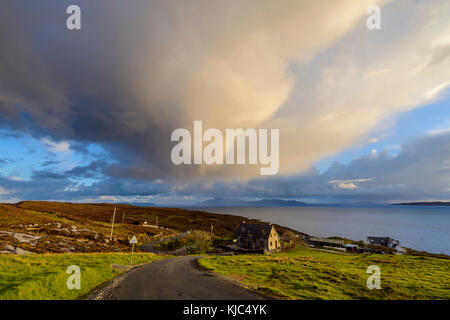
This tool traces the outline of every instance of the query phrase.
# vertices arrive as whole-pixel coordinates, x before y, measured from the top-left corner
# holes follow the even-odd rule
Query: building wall
[[[263,239],[259,238],[258,239],[254,239],[251,237],[240,237],[236,240],[238,240],[237,245],[242,248],[249,249],[262,249],[270,251],[275,250],[281,247],[281,245],[279,237],[277,233],[273,228],[269,236],[268,240]]]
[[[268,250],[270,251],[275,250],[281,247],[280,241],[278,235],[274,229],[272,229],[272,230],[269,237],[268,244]]]

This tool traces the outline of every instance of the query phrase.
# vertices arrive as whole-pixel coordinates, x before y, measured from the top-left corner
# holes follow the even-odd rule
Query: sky
[[[259,199],[264,198],[295,199],[312,203],[392,203],[406,201],[450,201],[450,5],[447,0],[313,1],[302,0],[190,1],[104,0],[94,1],[5,0],[0,14],[0,202],[43,200],[82,202],[137,202],[173,205],[193,204],[211,198]],[[192,129],[194,120],[201,120],[207,128],[264,128],[280,130],[280,163],[278,175],[259,176],[259,165],[174,165],[170,157],[172,148],[171,133],[178,128]],[[66,8],[73,3],[81,8],[81,30],[68,30]],[[366,24],[370,4],[381,7],[381,30],[369,30]]]

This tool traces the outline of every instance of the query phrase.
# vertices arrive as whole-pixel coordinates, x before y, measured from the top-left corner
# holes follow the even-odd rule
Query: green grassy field
[[[201,258],[199,262],[201,266],[239,281],[247,287],[273,297],[284,299],[450,299],[450,259],[404,255],[369,255],[357,254],[351,255],[339,254],[317,251],[306,248],[300,248],[291,252],[267,255],[245,255]],[[380,267],[381,273],[381,290],[369,290],[365,284],[370,275],[365,272],[370,265],[376,265]]]
[[[37,299],[41,300],[52,299],[74,299],[81,298],[91,291],[95,287],[117,276],[120,272],[111,268],[111,264],[121,264],[125,265],[129,264],[130,255],[125,253],[94,253],[90,254],[53,254],[19,255],[0,254],[0,300],[11,299]],[[66,282],[70,274],[66,273],[67,267],[72,265],[76,265],[80,267],[81,273],[81,289],[68,290]],[[165,257],[149,253],[136,253],[133,258],[133,264],[140,264]]]

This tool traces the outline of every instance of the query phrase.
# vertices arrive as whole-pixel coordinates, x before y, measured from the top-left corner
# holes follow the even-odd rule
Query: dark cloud
[[[9,158],[0,158],[0,165],[5,164],[7,164],[13,162],[13,159]]]
[[[70,170],[66,171],[65,173],[68,177],[73,176],[79,178],[91,178],[98,177],[102,176],[102,172],[105,166],[107,166],[106,162],[100,161],[93,161],[87,165],[83,166],[79,166],[75,167]]]
[[[46,167],[56,165],[61,163],[61,161],[51,160],[49,160],[44,162],[43,161],[42,166]]]
[[[147,107],[134,89],[137,80],[129,79],[131,72],[149,57],[147,47],[135,48],[126,43],[118,44],[116,40],[121,28],[133,35],[128,40],[146,37],[146,31],[134,22],[135,18],[131,13],[133,9],[117,1],[105,2],[75,1],[83,7],[83,28],[87,31],[69,32],[65,27],[65,8],[74,1],[44,1],[39,3],[25,0],[24,2],[8,1],[1,4],[0,20],[3,26],[0,30],[0,118],[6,128],[24,131],[38,138],[48,136],[55,140],[65,139],[72,141],[74,150],[87,152],[86,146],[91,143],[101,144],[117,162],[116,170],[120,176],[143,177],[150,178],[163,175],[170,163],[170,158],[161,158],[161,154],[170,155],[170,125],[163,128],[152,115],[145,111]],[[134,5],[148,11],[152,4],[137,0]],[[144,166],[154,169],[144,171],[135,169]],[[119,12],[123,14],[119,20],[113,19]]]
[[[442,6],[442,12],[429,5],[420,5],[420,15],[404,7],[418,8],[413,1],[392,4],[384,19],[393,24],[389,38],[372,33],[368,44],[363,39],[365,10],[372,1],[343,0],[335,3],[332,11],[326,1],[230,1],[182,1],[118,0],[101,1],[3,0],[0,12],[0,127],[11,132],[24,132],[35,138],[49,137],[53,141],[70,141],[70,149],[89,159],[97,159],[64,172],[58,172],[52,155],[43,165],[46,169],[34,171],[31,181],[15,181],[0,177],[3,195],[24,199],[65,199],[105,195],[170,195],[206,197],[263,197],[347,199],[354,200],[365,198],[382,201],[409,198],[431,198],[448,197],[448,136],[431,136],[408,143],[396,157],[386,154],[354,160],[350,165],[335,164],[325,173],[305,170],[321,156],[340,151],[357,143],[382,118],[429,101],[439,93],[448,79],[448,46],[434,46],[448,27],[448,6]],[[293,173],[303,169],[303,174],[246,180],[220,180],[224,175],[209,168],[194,166],[173,168],[170,158],[170,133],[177,128],[190,126],[197,119],[208,120],[207,126],[221,128],[256,127],[282,128],[286,135],[282,141],[282,160]],[[79,4],[82,9],[82,31],[68,31],[65,27],[66,9],[69,4]],[[410,76],[411,66],[421,60],[415,54],[419,51],[431,56],[430,63],[414,76]],[[106,153],[96,154],[89,150],[91,143],[101,147]],[[92,185],[83,184],[82,179],[96,180]],[[243,177],[227,171],[229,179]],[[363,28],[353,28],[358,22]]]
[[[67,177],[65,175],[49,171],[42,170],[38,170],[33,172],[32,179],[36,181],[40,181],[57,180],[63,180]]]
[[[355,159],[348,165],[334,163],[327,171],[320,173],[314,169],[299,175],[256,179],[245,181],[212,181],[207,179],[184,182],[165,180],[142,181],[144,180],[110,178],[103,176],[91,186],[70,181],[75,177],[100,177],[99,173],[109,166],[102,161],[95,161],[85,166],[76,167],[62,174],[57,174],[47,171],[34,171],[33,181],[12,181],[4,178],[0,178],[0,185],[7,191],[12,191],[6,196],[21,199],[90,199],[94,200],[101,196],[124,197],[146,197],[151,196],[200,199],[207,198],[273,198],[300,199],[311,202],[353,202],[370,201],[382,203],[409,200],[445,200],[450,198],[450,133],[437,135],[429,135],[412,141],[402,146],[401,150],[396,156],[384,151],[376,156],[372,155]]]

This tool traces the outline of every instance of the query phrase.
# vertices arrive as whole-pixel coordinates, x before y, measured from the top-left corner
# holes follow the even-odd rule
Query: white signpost
[[[134,235],[130,241],[130,244],[132,244],[132,248],[130,260],[130,264],[132,264],[133,255],[134,249],[134,245],[138,242],[135,235]]]

